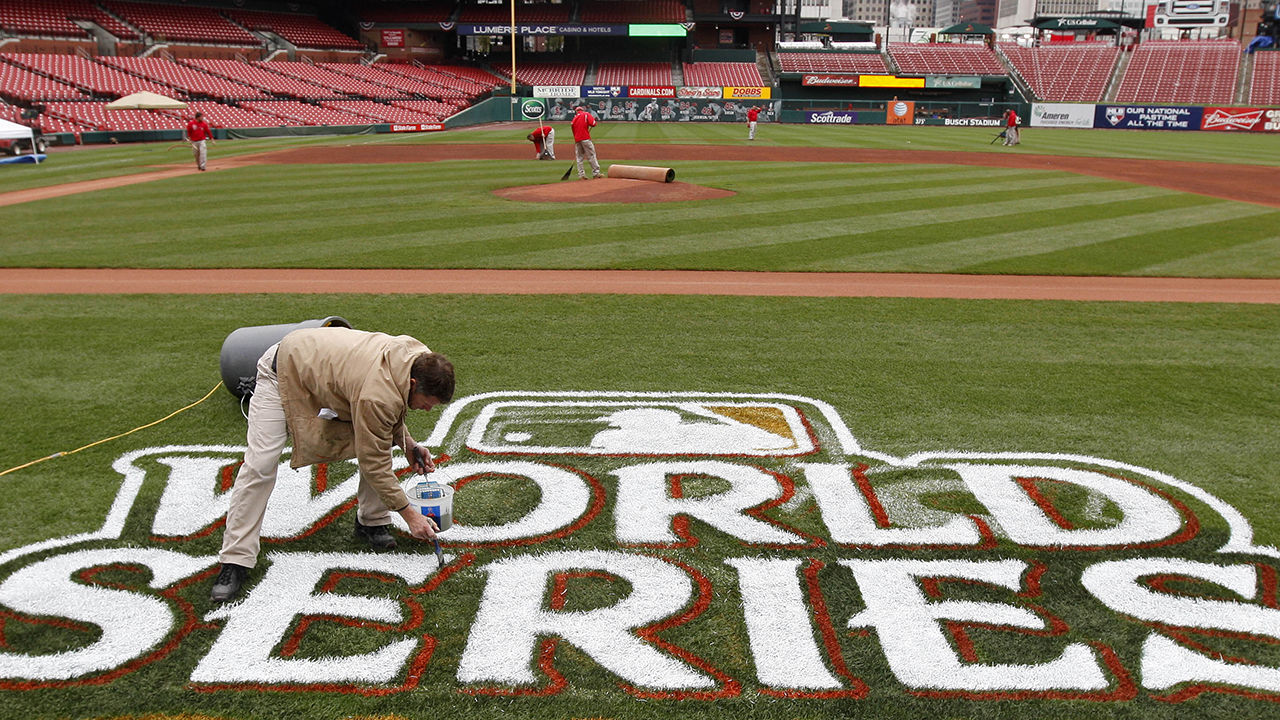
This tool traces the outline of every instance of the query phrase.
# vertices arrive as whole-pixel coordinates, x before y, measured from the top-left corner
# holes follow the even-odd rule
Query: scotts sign
[[[190,648],[182,675],[199,692],[317,691],[383,695],[414,689],[423,675],[465,694],[552,696],[579,691],[696,701],[759,695],[829,701],[889,693],[984,700],[1039,698],[1110,702],[1147,697],[1175,703],[1216,691],[1269,700],[1280,698],[1276,548],[1255,545],[1249,521],[1230,505],[1180,478],[1118,460],[1050,452],[921,452],[898,457],[863,447],[834,408],[819,400],[785,394],[506,392],[464,397],[445,409],[426,443],[445,459],[434,476],[456,487],[455,526],[443,534],[446,565],[439,569],[430,549],[408,540],[388,555],[361,551],[349,538],[357,479],[350,463],[281,472],[263,524],[264,556],[238,603],[210,607],[206,595],[239,447],[216,445],[165,446],[127,452],[111,465],[122,486],[100,530],[32,544],[0,555],[0,687],[10,692],[109,684]],[[379,635],[354,649],[324,636],[346,626]],[[439,622],[440,607],[464,614],[460,623]],[[352,594],[351,578],[383,590]],[[330,653],[302,656],[316,638]]]

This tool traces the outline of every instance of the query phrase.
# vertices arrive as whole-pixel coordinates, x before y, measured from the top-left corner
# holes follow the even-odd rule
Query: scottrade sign
[[[1166,106],[1134,106],[1098,105],[1095,110],[1094,127],[1109,129],[1153,129],[1176,130],[1200,130],[1204,108],[1196,107]]]

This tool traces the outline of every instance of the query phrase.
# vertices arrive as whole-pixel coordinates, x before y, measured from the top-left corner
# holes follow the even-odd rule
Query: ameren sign
[[[425,673],[471,694],[556,694],[586,680],[566,678],[554,666],[561,643],[601,668],[610,681],[590,691],[707,701],[753,693],[785,698],[862,698],[877,690],[932,697],[1129,700],[1141,692],[1171,703],[1218,690],[1265,699],[1280,699],[1280,671],[1264,648],[1280,639],[1280,610],[1275,607],[1278,549],[1257,544],[1244,515],[1204,490],[1162,472],[1104,458],[1047,452],[885,454],[863,447],[833,407],[819,400],[787,394],[550,392],[506,392],[463,397],[442,413],[426,444],[451,457],[434,475],[457,489],[458,524],[440,536],[448,550],[442,570],[427,553],[295,549],[351,509],[358,480],[349,462],[317,470],[282,467],[262,528],[269,564],[252,575],[243,601],[210,609],[204,598],[217,558],[189,550],[216,530],[228,504],[227,480],[242,448],[218,445],[165,446],[126,452],[112,464],[122,488],[100,530],[38,543],[0,554],[0,599],[8,628],[30,620],[20,635],[0,629],[0,687],[8,691],[107,683],[164,659],[198,628],[217,635],[189,672],[196,690],[230,692],[309,688],[378,695],[411,690]],[[364,627],[385,637],[376,650],[333,657],[296,657],[292,651],[322,626],[316,619]],[[693,634],[713,606],[719,623],[736,617],[745,653],[699,656],[663,634],[676,625]],[[515,514],[485,523],[466,523],[467,498],[491,484],[530,487],[532,500]],[[425,630],[433,602],[447,604],[465,576],[483,580],[477,596],[455,606],[476,607],[467,627]],[[1063,592],[1142,638],[1141,647],[1115,647],[1102,619],[1072,629]],[[25,646],[51,626],[92,628],[83,641],[59,652],[38,652]],[[842,649],[847,642],[875,647],[892,680],[869,681]],[[612,601],[569,610],[565,600],[582,581],[612,589]],[[339,579],[355,576],[386,584],[399,598],[340,592]],[[136,586],[94,581],[101,570],[142,568]],[[989,634],[1027,636],[1028,643],[985,646]],[[1212,647],[1222,637],[1232,642],[1228,656]],[[457,652],[433,653],[451,641]]]

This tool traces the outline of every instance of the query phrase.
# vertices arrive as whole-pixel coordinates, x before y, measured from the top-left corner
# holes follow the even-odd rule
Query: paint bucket
[[[289,324],[244,327],[236,330],[227,336],[221,348],[219,363],[223,384],[237,399],[252,394],[256,383],[257,363],[266,350],[283,339],[287,334],[297,329],[325,327],[338,327],[351,328],[351,324],[342,317],[331,316],[321,319],[315,319]]]
[[[441,532],[448,530],[452,525],[454,489],[446,484],[441,484],[429,479],[420,482],[411,489],[407,496],[410,502],[422,515],[432,518]]]

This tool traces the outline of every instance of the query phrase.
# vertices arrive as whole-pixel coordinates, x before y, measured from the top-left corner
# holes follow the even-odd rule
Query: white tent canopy
[[[32,128],[23,125],[0,119],[0,139],[20,140],[25,139],[30,141],[31,151],[38,163],[39,158]]]
[[[187,103],[154,93],[145,91],[141,91],[118,99],[107,104],[104,109],[110,110],[131,109],[184,109],[188,107]]]
[[[0,139],[33,139],[34,135],[33,130],[29,127],[1,119],[0,120]]]

